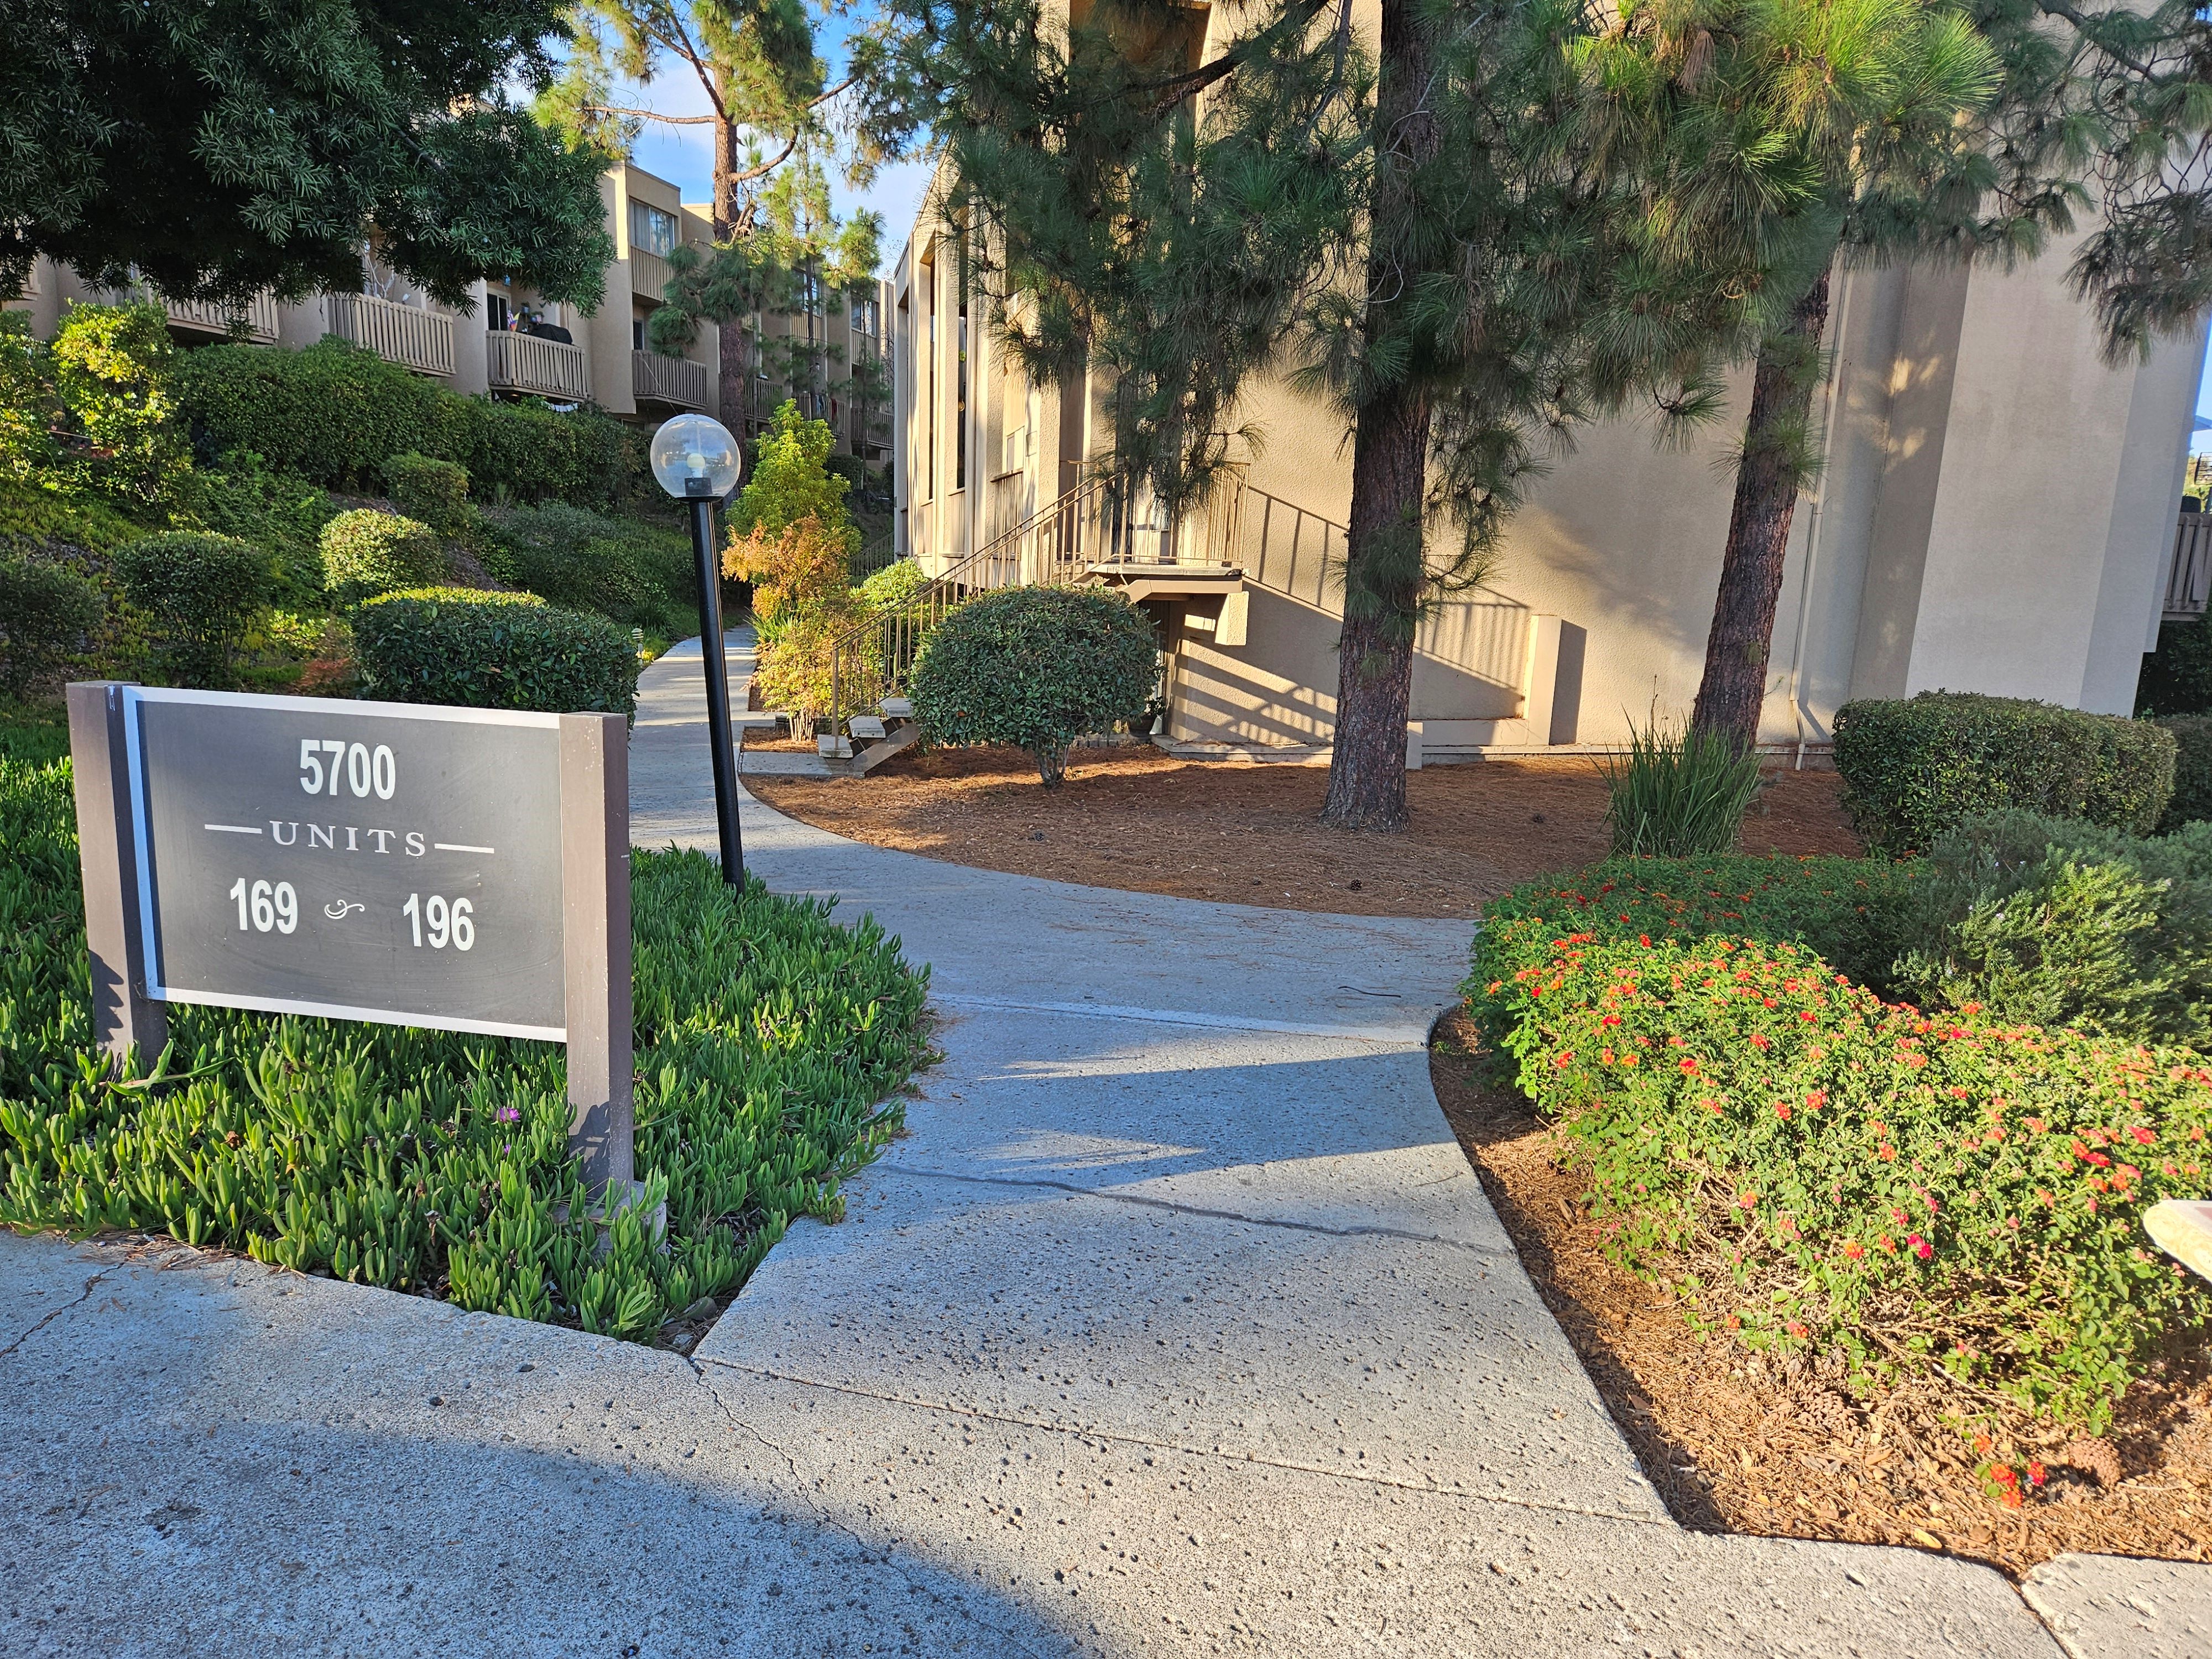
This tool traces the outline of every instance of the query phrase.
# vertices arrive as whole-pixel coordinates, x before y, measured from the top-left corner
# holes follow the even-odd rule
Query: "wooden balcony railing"
[[[273,297],[265,292],[255,295],[244,308],[206,301],[165,300],[161,302],[169,320],[173,325],[225,335],[232,334],[234,323],[243,322],[245,337],[257,343],[273,343],[278,337],[276,307]]]
[[[591,397],[591,385],[586,353],[577,346],[511,331],[493,331],[487,337],[487,380],[491,388],[537,394],[564,402],[582,401]]]
[[[673,276],[666,259],[661,256],[634,247],[629,255],[630,278],[633,293],[659,304],[664,301],[665,286]]]
[[[372,295],[333,293],[325,296],[329,331],[376,352],[380,357],[423,374],[450,377],[455,371],[453,318],[447,313],[390,301]]]
[[[2212,598],[2212,514],[2184,512],[2179,514],[2176,536],[2169,559],[2167,582],[2161,617],[2169,623],[2203,619]]]
[[[634,396],[641,401],[651,400],[696,411],[707,409],[710,386],[706,364],[645,350],[632,351]]]

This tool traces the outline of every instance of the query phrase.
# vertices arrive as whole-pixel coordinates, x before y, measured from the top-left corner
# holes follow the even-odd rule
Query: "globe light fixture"
[[[649,448],[651,466],[663,489],[689,505],[698,584],[702,662],[705,675],[712,766],[715,791],[722,872],[726,884],[742,889],[744,879],[735,750],[732,739],[729,682],[720,597],[720,573],[714,521],[714,507],[736,489],[742,475],[742,451],[729,431],[712,417],[696,413],[677,416],[657,428]]]
[[[729,430],[710,416],[696,413],[680,415],[665,422],[656,432],[650,446],[650,462],[657,480],[668,494],[681,500],[724,499],[737,487],[741,473],[741,451]]]

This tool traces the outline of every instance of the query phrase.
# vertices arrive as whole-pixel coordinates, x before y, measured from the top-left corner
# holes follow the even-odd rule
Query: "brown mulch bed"
[[[1574,867],[1606,856],[1605,786],[1596,763],[1585,757],[1502,760],[1427,768],[1407,776],[1412,827],[1402,836],[1342,834],[1318,824],[1328,775],[1323,766],[1182,761],[1155,749],[1078,750],[1061,789],[1047,793],[1028,757],[1012,749],[981,748],[902,754],[861,780],[747,775],[746,787],[781,811],[855,840],[984,868],[1100,886],[1288,908],[1375,915],[1473,918],[1485,900],[1543,872]],[[1837,799],[1840,781],[1832,771],[1774,772],[1745,824],[1741,844],[1748,852],[1858,854],[1862,849]]]
[[[1903,1387],[1879,1400],[1850,1399],[1810,1369],[1779,1370],[1745,1350],[1694,1336],[1679,1304],[1604,1258],[1582,1210],[1586,1183],[1519,1092],[1493,1085],[1474,1027],[1455,1013],[1439,1025],[1431,1073],[1445,1114],[1538,1286],[1672,1512],[1686,1525],[1708,1530],[1945,1549],[2018,1575],[2064,1551],[2204,1561],[2212,1556],[2212,1379],[2199,1374],[2130,1390],[2107,1437],[2094,1442],[2021,1420],[2008,1428],[2022,1451],[2047,1465],[2046,1484],[2017,1510],[1984,1494],[1972,1445],[1943,1420],[1951,1402],[1933,1382]]]

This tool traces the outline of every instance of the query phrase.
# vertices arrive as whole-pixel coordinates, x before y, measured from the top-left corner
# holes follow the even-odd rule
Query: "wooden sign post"
[[[634,1120],[627,741],[624,718],[202,692],[96,682],[71,684],[68,697],[97,1040],[118,1060],[150,1064],[166,1042],[166,1004],[180,1001],[561,1042],[568,1045],[570,1142],[595,1193],[632,1184]]]

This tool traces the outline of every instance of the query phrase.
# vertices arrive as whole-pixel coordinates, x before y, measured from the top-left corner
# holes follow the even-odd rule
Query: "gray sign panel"
[[[558,1040],[565,1040],[560,721],[551,714],[131,687],[124,693],[150,998]]]

